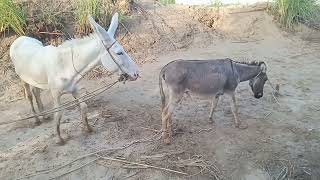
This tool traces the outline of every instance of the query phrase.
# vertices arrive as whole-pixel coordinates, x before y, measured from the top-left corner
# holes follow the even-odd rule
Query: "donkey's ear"
[[[118,26],[118,17],[119,17],[118,13],[115,13],[113,16],[108,30],[108,34],[112,37],[114,37]]]
[[[93,30],[98,36],[98,38],[108,45],[112,44],[111,40],[109,36],[109,35],[106,30],[97,23],[96,23],[94,19],[89,15],[88,18],[89,24],[90,22],[91,27]]]
[[[262,72],[265,73],[267,72],[267,66],[264,62],[262,63],[261,63],[260,67]]]

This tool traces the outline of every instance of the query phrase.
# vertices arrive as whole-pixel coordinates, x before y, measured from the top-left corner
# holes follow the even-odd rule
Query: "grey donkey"
[[[213,114],[221,95],[226,94],[232,98],[231,105],[232,112],[234,116],[235,127],[240,128],[247,128],[247,125],[242,125],[238,116],[238,109],[235,94],[235,90],[240,82],[248,81],[255,98],[261,98],[263,95],[263,91],[264,85],[267,79],[267,65],[263,62],[239,62],[226,58],[227,59],[203,60],[176,60],[169,63],[162,68],[159,77],[159,84],[161,99],[162,125],[162,135],[165,144],[170,144],[172,133],[171,127],[172,123],[171,116],[175,108],[182,98],[184,94],[190,92],[202,96],[206,96],[212,98],[212,105],[209,119],[213,122]],[[168,88],[169,92],[168,102],[166,105],[166,98],[164,93],[162,81],[164,81]]]

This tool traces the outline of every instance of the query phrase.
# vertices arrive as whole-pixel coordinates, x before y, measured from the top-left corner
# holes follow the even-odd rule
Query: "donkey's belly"
[[[23,81],[31,85],[32,86],[37,87],[41,89],[48,89],[48,83],[47,79],[48,79],[46,74],[43,70],[39,69],[35,70],[30,69],[27,67],[24,68],[20,67],[16,67],[16,72]]]
[[[187,91],[189,91],[193,94],[195,94],[201,96],[206,96],[204,97],[211,96],[222,95],[224,93],[223,90],[211,89],[204,90],[200,89],[189,89],[188,87]]]
[[[195,79],[195,78],[188,80],[186,88],[187,89],[191,91],[193,93],[206,96],[214,96],[218,94],[223,94],[224,90],[225,82],[225,80],[220,80],[222,79],[217,80],[210,78],[212,77],[206,77],[208,78],[200,79]]]

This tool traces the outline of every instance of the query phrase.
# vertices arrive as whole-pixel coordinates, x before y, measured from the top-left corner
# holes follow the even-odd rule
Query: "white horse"
[[[137,79],[139,75],[138,67],[125,51],[121,45],[116,41],[114,37],[118,24],[118,14],[114,13],[108,31],[95,22],[91,16],[87,17],[94,32],[87,37],[80,39],[75,39],[67,41],[57,47],[51,46],[45,46],[39,41],[33,38],[24,36],[20,37],[14,41],[10,48],[10,56],[13,62],[16,72],[22,80],[24,85],[25,94],[31,105],[31,109],[34,114],[36,113],[33,104],[32,94],[34,95],[39,111],[43,112],[43,105],[40,96],[40,89],[50,89],[53,99],[55,108],[59,107],[61,103],[61,95],[69,93],[77,100],[80,96],[78,83],[84,75],[100,63],[111,72],[118,72],[129,80],[133,81]],[[81,112],[81,119],[83,124],[89,133],[92,129],[89,125],[87,119],[87,104],[83,102],[79,104]],[[62,111],[54,113],[54,120],[57,122],[56,129],[59,139],[58,143],[64,144],[64,141],[60,134],[60,122],[62,115]],[[40,119],[36,117],[36,124],[40,124]]]

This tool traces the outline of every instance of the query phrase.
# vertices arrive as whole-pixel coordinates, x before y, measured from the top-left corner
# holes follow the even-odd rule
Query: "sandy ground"
[[[15,179],[30,174],[37,173],[56,168],[82,156],[102,149],[112,149],[99,154],[104,156],[161,167],[187,173],[187,176],[162,170],[121,163],[103,159],[95,160],[97,156],[88,156],[60,169],[56,169],[48,173],[31,177],[30,179],[180,179],[232,179],[259,180],[280,179],[285,175],[285,179],[310,180],[320,179],[320,97],[320,71],[319,33],[305,29],[300,33],[294,34],[282,32],[265,11],[233,14],[222,13],[213,24],[212,28],[207,27],[208,22],[196,16],[191,8],[176,6],[161,7],[145,2],[144,6],[148,12],[155,12],[166,21],[166,25],[163,25],[163,20],[155,15],[152,19],[160,29],[153,47],[146,50],[135,46],[137,51],[142,51],[139,61],[154,61],[141,66],[141,78],[135,82],[120,84],[89,101],[89,120],[95,131],[91,134],[82,133],[78,108],[72,108],[65,111],[61,127],[63,136],[69,140],[62,146],[55,144],[55,121],[45,121],[39,126],[34,126],[34,120],[4,125],[0,130],[0,179]],[[228,57],[237,60],[249,60],[265,61],[268,65],[268,75],[271,81],[280,84],[279,106],[273,99],[271,87],[266,83],[264,97],[258,100],[253,97],[247,82],[242,83],[237,90],[241,119],[250,126],[242,131],[233,127],[233,118],[230,108],[230,99],[224,96],[219,103],[214,118],[215,126],[208,121],[210,101],[199,97],[185,98],[174,114],[174,137],[171,145],[165,146],[159,139],[156,130],[160,130],[160,121],[158,79],[158,73],[163,65],[177,58],[192,59],[211,59]],[[24,100],[0,101],[0,122],[9,121],[30,114],[28,101]],[[151,20],[141,20],[140,26],[130,26],[133,35],[143,29],[135,38],[148,38],[154,31]],[[80,83],[90,91],[107,82],[112,82],[113,78],[105,77],[97,80],[85,80]],[[42,93],[46,108],[53,107],[47,91]],[[59,176],[91,161],[95,161],[66,175]],[[126,145],[131,145],[123,149],[113,150]],[[1,98],[10,97],[9,91]],[[136,21],[143,15],[132,18]],[[67,95],[65,100],[70,99]]]

